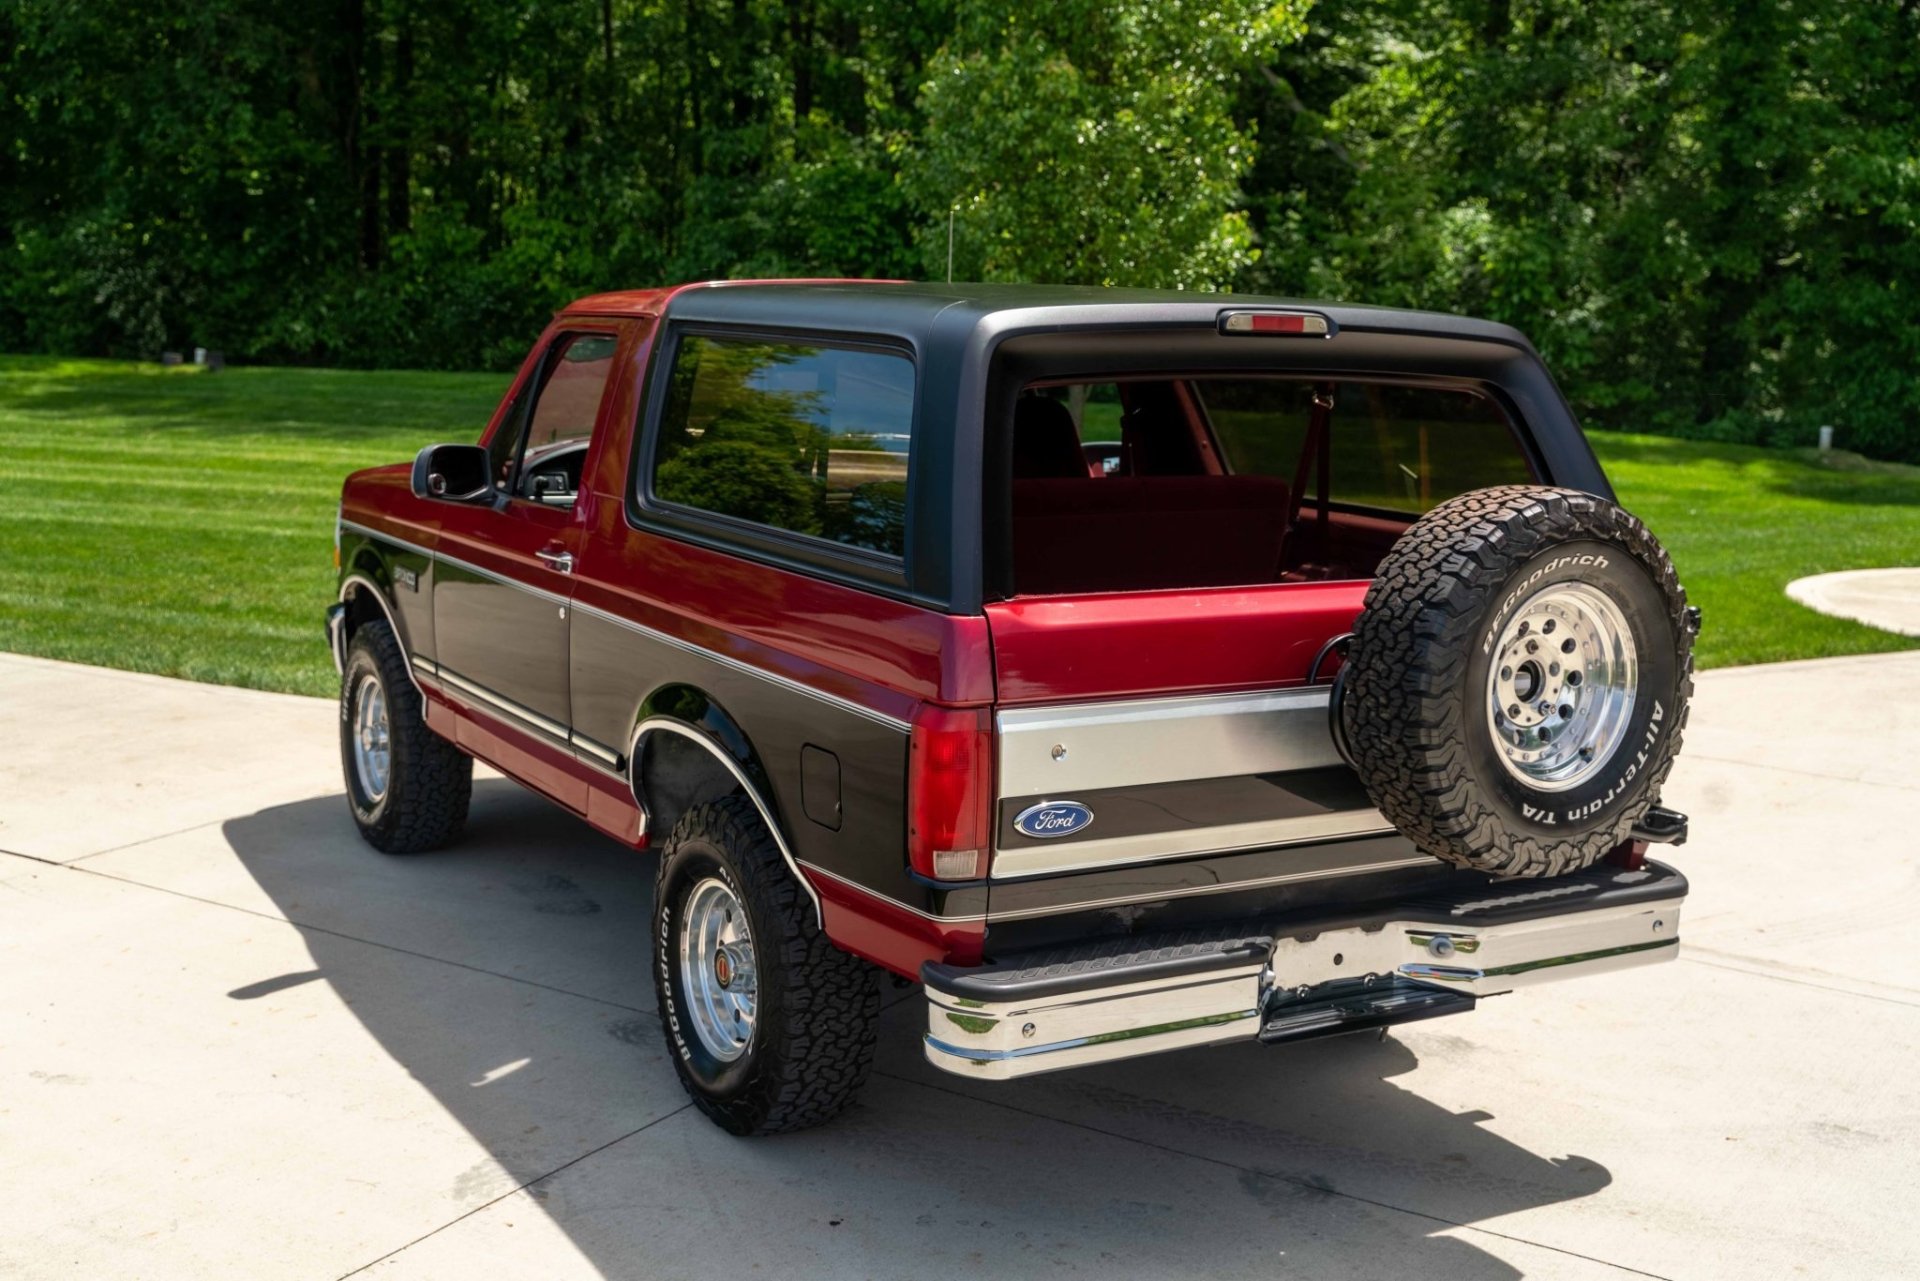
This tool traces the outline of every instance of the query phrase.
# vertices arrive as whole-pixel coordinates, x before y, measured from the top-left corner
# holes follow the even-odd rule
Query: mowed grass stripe
[[[318,538],[323,548],[331,548],[333,518],[331,509],[324,523],[306,528],[290,527],[271,518],[270,513],[245,509],[224,509],[216,504],[185,504],[168,494],[139,495],[122,492],[121,500],[131,497],[146,498],[155,509],[151,514],[103,515],[96,504],[80,498],[52,502],[29,518],[17,515],[0,520],[0,530],[11,528],[27,531],[64,523],[124,529],[163,528],[204,532],[210,535],[249,535]]]
[[[330,541],[341,482],[352,469],[409,459],[423,444],[476,438],[509,381],[503,376],[232,368],[217,375],[121,363],[0,357],[0,640],[0,648],[203,680],[320,695],[334,692],[320,615],[335,593]]]
[[[475,439],[507,384],[506,376],[232,368],[217,375],[114,362],[0,356],[0,649],[255,687],[324,695],[335,692],[319,619],[333,592],[330,541],[340,482],[352,469],[406,460],[428,442]],[[1596,433],[1593,440],[1623,499],[1667,543],[1707,624],[1697,651],[1702,666],[1916,647],[1920,642],[1815,614],[1783,597],[1784,583],[1805,574],[1920,560],[1920,469],[1657,438]]]

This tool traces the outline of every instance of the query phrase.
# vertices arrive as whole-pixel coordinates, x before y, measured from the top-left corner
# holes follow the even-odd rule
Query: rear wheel
[[[703,1112],[734,1135],[763,1135],[806,1128],[830,1120],[846,1107],[869,1075],[875,1044],[880,995],[870,966],[833,946],[816,924],[811,903],[796,882],[752,802],[737,794],[690,809],[675,826],[662,855],[656,891],[654,938],[656,991],[665,1035],[682,1084]]]
[[[1555,876],[1590,865],[1619,845],[1655,802],[1677,751],[1691,691],[1692,615],[1666,553],[1638,520],[1608,501],[1574,490],[1513,486],[1471,492],[1440,505],[1410,528],[1381,565],[1358,620],[1342,679],[1341,728],[1356,769],[1381,812],[1422,849],[1448,862],[1505,875]]]
[[[420,693],[413,685],[398,642],[386,621],[365,622],[353,633],[344,664],[340,709],[340,729],[343,772],[351,813],[362,838],[379,850],[393,854],[421,852],[440,847],[456,837],[464,825],[471,797],[472,759],[425,724]]]

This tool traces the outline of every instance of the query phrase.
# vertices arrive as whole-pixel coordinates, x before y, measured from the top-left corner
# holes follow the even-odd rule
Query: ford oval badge
[[[1052,838],[1072,835],[1084,830],[1093,822],[1094,814],[1089,807],[1076,801],[1047,801],[1033,806],[1021,812],[1015,819],[1015,826],[1022,834],[1037,838]]]

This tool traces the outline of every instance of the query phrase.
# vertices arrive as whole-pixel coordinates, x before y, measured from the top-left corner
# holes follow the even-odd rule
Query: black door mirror
[[[491,464],[489,454],[482,446],[460,443],[431,445],[421,450],[414,461],[411,474],[411,488],[414,496],[461,503],[492,502],[496,492],[490,476]]]

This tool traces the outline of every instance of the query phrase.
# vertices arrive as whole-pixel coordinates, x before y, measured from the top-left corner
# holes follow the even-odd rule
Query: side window
[[[618,340],[614,335],[599,333],[560,334],[549,348],[537,381],[524,391],[490,446],[495,482],[515,497],[555,506],[571,506],[577,494],[587,447],[612,368]]]
[[[681,338],[674,358],[651,476],[653,496],[668,502],[896,557],[904,552],[906,492],[912,429],[914,370],[909,358],[889,351],[691,335]]]

